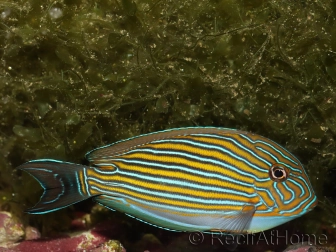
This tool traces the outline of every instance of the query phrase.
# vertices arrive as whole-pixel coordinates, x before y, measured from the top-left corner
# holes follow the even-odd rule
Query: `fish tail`
[[[37,160],[31,161],[17,167],[17,169],[21,169],[33,176],[40,184],[44,190],[39,202],[33,207],[26,210],[27,213],[34,214],[42,214],[58,210],[91,197],[91,196],[87,190],[83,190],[85,187],[85,181],[81,180],[81,175],[85,169],[90,167],[81,165],[54,160],[43,159],[41,160]]]

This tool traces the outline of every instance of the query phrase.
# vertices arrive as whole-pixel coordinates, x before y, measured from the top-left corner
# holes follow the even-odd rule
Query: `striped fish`
[[[220,231],[240,233],[258,232],[272,228],[305,214],[316,206],[317,200],[309,179],[300,161],[285,149],[271,140],[255,134],[226,128],[199,127],[174,129],[139,136],[96,149],[86,154],[86,158],[91,162],[92,166],[87,166],[48,159],[34,160],[17,167],[32,175],[42,185],[44,192],[39,202],[26,212],[33,214],[43,214],[63,208],[80,201],[90,198],[102,205],[125,213],[130,216],[159,227],[177,231]]]

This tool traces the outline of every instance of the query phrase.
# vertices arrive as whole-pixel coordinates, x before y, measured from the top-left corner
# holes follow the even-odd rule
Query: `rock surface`
[[[13,243],[18,241],[23,238],[24,234],[24,229],[23,225],[10,213],[1,211],[3,212],[0,212],[0,248],[5,247]]]
[[[29,226],[24,229],[23,225],[16,220],[9,212],[0,212],[0,252],[14,251],[26,252],[35,251],[33,252],[79,251],[110,252],[127,252],[125,250],[119,241],[110,239],[117,234],[115,226],[109,221],[99,224],[95,227],[87,231],[83,231],[74,233],[69,233],[61,235],[57,237],[45,238],[40,238],[40,234],[38,230]],[[26,240],[22,240],[24,236]]]

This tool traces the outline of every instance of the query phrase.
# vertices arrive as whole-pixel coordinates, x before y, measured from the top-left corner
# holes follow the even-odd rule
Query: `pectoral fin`
[[[242,211],[234,211],[227,213],[224,214],[222,220],[215,226],[217,227],[210,230],[215,232],[218,231],[222,232],[225,231],[229,233],[235,233],[240,234],[249,232],[249,226],[255,212],[255,206],[251,205],[244,205],[241,210]]]

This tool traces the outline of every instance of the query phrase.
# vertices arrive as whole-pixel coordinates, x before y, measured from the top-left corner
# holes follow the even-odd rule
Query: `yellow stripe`
[[[81,190],[83,193],[84,194],[88,194],[88,191],[87,193],[84,180],[84,176],[83,174],[84,170],[81,170],[79,173],[79,177]]]

